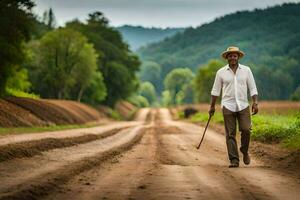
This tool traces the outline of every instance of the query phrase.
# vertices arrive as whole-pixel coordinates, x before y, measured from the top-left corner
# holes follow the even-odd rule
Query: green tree
[[[8,78],[6,87],[12,89],[24,92],[29,92],[30,90],[31,84],[28,79],[28,72],[26,69],[22,69],[18,71],[15,71],[11,74],[14,75]]]
[[[0,50],[1,48],[0,55],[0,96],[5,96],[5,90],[8,78],[12,76],[15,71],[18,71],[18,66],[23,62],[25,58],[24,47],[24,41],[29,40],[30,36],[30,32],[32,19],[32,15],[31,10],[34,5],[33,1],[29,0],[1,0],[0,3]]]
[[[300,86],[297,87],[297,88],[292,94],[290,98],[291,100],[296,101],[300,101]]]
[[[263,99],[269,100],[272,99],[287,99],[289,98],[292,91],[293,85],[293,80],[291,76],[287,72],[280,69],[270,69],[269,67],[265,66],[262,65],[255,70],[255,77],[257,84],[259,96]]]
[[[77,20],[67,23],[66,26],[82,33],[88,38],[89,42],[93,43],[95,48],[98,55],[101,55],[101,59],[98,59],[98,70],[102,73],[104,80],[105,85],[107,89],[107,94],[106,98],[103,103],[112,107],[113,107],[118,100],[125,99],[131,96],[138,88],[138,80],[136,76],[136,73],[139,69],[140,62],[137,56],[132,53],[129,49],[128,45],[122,39],[120,33],[113,28],[109,26],[108,20],[104,16],[101,12],[95,12],[90,14],[86,24],[82,23]]]
[[[87,39],[80,33],[70,29],[63,28],[46,33],[41,40],[38,50],[39,54],[39,66],[41,67],[39,77],[40,84],[39,85],[39,93],[44,97],[57,98],[61,99],[64,98],[81,99],[83,91],[89,84],[92,76],[96,69],[96,63],[97,55],[91,44],[87,43]],[[71,97],[71,90],[76,86],[77,90],[77,98]]]
[[[155,60],[161,67],[161,76],[162,78],[173,69],[178,66],[189,66],[193,72],[200,65],[206,64],[212,59],[220,58],[220,53],[229,46],[237,46],[247,54],[240,62],[250,67],[257,66],[257,70],[253,70],[254,75],[258,86],[260,99],[288,99],[291,94],[300,85],[300,69],[299,65],[300,61],[300,3],[286,3],[263,9],[256,9],[252,11],[241,11],[217,18],[212,22],[193,28],[187,28],[184,32],[165,39],[159,42],[150,44],[138,50],[138,53],[143,60]],[[199,97],[201,101],[207,101],[208,97]],[[258,69],[261,68],[267,69],[267,72]],[[284,86],[285,80],[287,84]]]
[[[172,97],[171,96],[171,92],[168,90],[164,90],[166,91],[163,91],[161,96],[162,96],[161,102],[162,100],[162,105],[167,107],[168,106],[172,105],[173,103]]]
[[[105,86],[103,77],[101,72],[97,71],[92,74],[92,75],[90,83],[87,87],[83,96],[82,97],[82,101],[89,104],[94,105],[99,105],[105,98],[107,94],[107,91]]]
[[[190,69],[186,68],[177,68],[168,73],[164,81],[165,90],[171,91],[170,92],[170,93],[173,105],[175,102],[176,104],[176,98],[175,100],[177,93],[178,93],[183,90],[184,87],[189,84],[192,79],[194,78],[194,74],[193,73]]]
[[[194,84],[194,88],[196,96],[196,101],[201,102],[209,102],[210,100],[211,95],[211,91],[214,81],[217,70],[223,66],[224,66],[225,63],[219,60],[210,60],[207,65],[200,66],[196,76]]]
[[[77,63],[73,72],[75,83],[73,90],[76,98],[79,103],[81,99],[86,88],[91,84],[91,79],[95,78],[102,81],[98,83],[102,86],[100,87],[106,87],[104,86],[103,85],[104,81],[101,73],[99,72],[98,71],[96,75],[97,65],[97,55],[95,51],[95,50],[91,44],[85,43],[82,51],[80,51]],[[101,78],[100,79],[99,74],[101,74]]]
[[[139,94],[144,97],[148,100],[149,104],[153,105],[156,101],[156,93],[155,88],[152,83],[148,82],[144,82],[140,85],[140,89]]]
[[[189,83],[184,86],[182,90],[183,96],[183,101],[182,103],[186,104],[190,104],[194,102],[195,100],[194,85],[194,79],[192,79]]]
[[[56,21],[54,13],[51,7],[48,11],[46,10],[43,14],[43,21],[45,25],[46,23],[46,27],[47,25],[48,30],[52,30],[54,29],[56,25]]]
[[[147,82],[147,81],[152,83],[158,92],[162,92],[160,91],[164,88],[162,88],[161,79],[161,68],[156,62],[150,61],[144,61],[141,66],[141,70],[138,74],[139,77],[142,81]]]

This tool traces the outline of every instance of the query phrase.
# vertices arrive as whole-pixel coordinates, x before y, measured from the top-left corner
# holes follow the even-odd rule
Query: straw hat
[[[225,51],[220,55],[225,59],[227,59],[227,55],[230,53],[233,53],[234,52],[239,54],[239,58],[242,58],[245,54],[244,52],[240,51],[238,47],[237,47],[232,46],[228,47],[226,51]]]

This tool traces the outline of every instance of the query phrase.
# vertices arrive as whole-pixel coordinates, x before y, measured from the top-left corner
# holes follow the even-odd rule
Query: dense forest
[[[154,42],[157,42],[167,37],[170,37],[184,30],[184,28],[168,28],[162,29],[164,28],[158,28],[154,27],[150,28],[139,26],[123,25],[125,26],[116,27],[116,28],[122,35],[125,40],[129,44],[131,49],[134,51],[141,47]]]
[[[94,105],[101,104],[112,106],[119,100],[128,98],[135,93],[139,86],[139,81],[135,73],[139,70],[140,62],[137,56],[130,50],[128,45],[117,30],[109,25],[108,21],[102,13],[98,11],[89,14],[87,19],[84,23],[76,19],[66,23],[65,27],[57,27],[54,11],[50,9],[46,11],[43,16],[37,16],[31,11],[35,4],[32,0],[2,0],[0,3],[0,26],[2,27],[0,33],[0,96],[19,96],[37,98],[49,98],[68,99],[80,101]]]
[[[163,82],[168,74],[173,70],[177,68],[189,68],[193,73],[197,74],[192,84],[195,91],[194,100],[199,101],[208,101],[207,94],[210,90],[201,88],[200,80],[211,80],[201,85],[210,89],[212,78],[206,78],[207,74],[213,77],[216,70],[226,64],[224,61],[214,59],[220,59],[220,53],[224,51],[228,46],[237,46],[245,52],[247,56],[240,60],[240,63],[250,66],[255,76],[261,99],[299,99],[300,93],[300,14],[300,3],[290,3],[262,9],[256,9],[252,11],[241,11],[218,18],[210,23],[202,25],[196,28],[187,28],[184,32],[176,34],[175,36],[167,38],[160,42],[151,44],[138,50],[138,53],[143,62],[139,76],[141,80],[151,82],[159,94],[163,97],[162,91],[165,94]],[[210,69],[214,71],[209,72]]]

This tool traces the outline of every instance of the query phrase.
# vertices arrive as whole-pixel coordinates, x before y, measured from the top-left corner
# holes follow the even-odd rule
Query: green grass
[[[209,117],[209,116],[208,112],[199,112],[197,113],[191,117],[192,122],[207,122]],[[211,118],[211,122],[217,123],[224,124],[222,113],[216,112],[215,112],[214,116]]]
[[[33,93],[29,93],[15,89],[10,88],[6,88],[6,91],[9,96],[19,97],[23,97],[35,99],[40,99],[40,96]]]
[[[50,131],[54,131],[70,129],[86,128],[93,127],[94,127],[100,124],[83,124],[81,125],[54,125],[42,127],[25,127],[7,128],[0,128],[0,135],[18,134],[27,133],[33,133]]]
[[[252,116],[252,139],[260,141],[267,143],[281,143],[283,146],[294,149],[300,149],[300,112],[292,112],[292,113],[285,115],[260,114]],[[191,117],[191,121],[196,122],[207,122],[208,118],[208,113],[200,112]],[[224,124],[223,119],[222,113],[216,112],[211,120],[214,123]]]

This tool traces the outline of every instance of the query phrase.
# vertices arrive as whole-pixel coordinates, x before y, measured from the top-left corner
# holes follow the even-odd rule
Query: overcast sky
[[[49,8],[52,7],[54,11],[58,25],[62,25],[67,21],[77,18],[83,21],[87,18],[88,13],[96,11],[101,11],[109,20],[111,25],[118,26],[126,24],[135,25],[140,25],[148,27],[184,27],[191,26],[196,27],[206,22],[210,22],[217,17],[240,10],[252,10],[255,8],[265,8],[269,6],[277,5],[286,2],[300,2],[300,0],[35,0],[37,5],[34,10],[40,17],[44,11]]]

